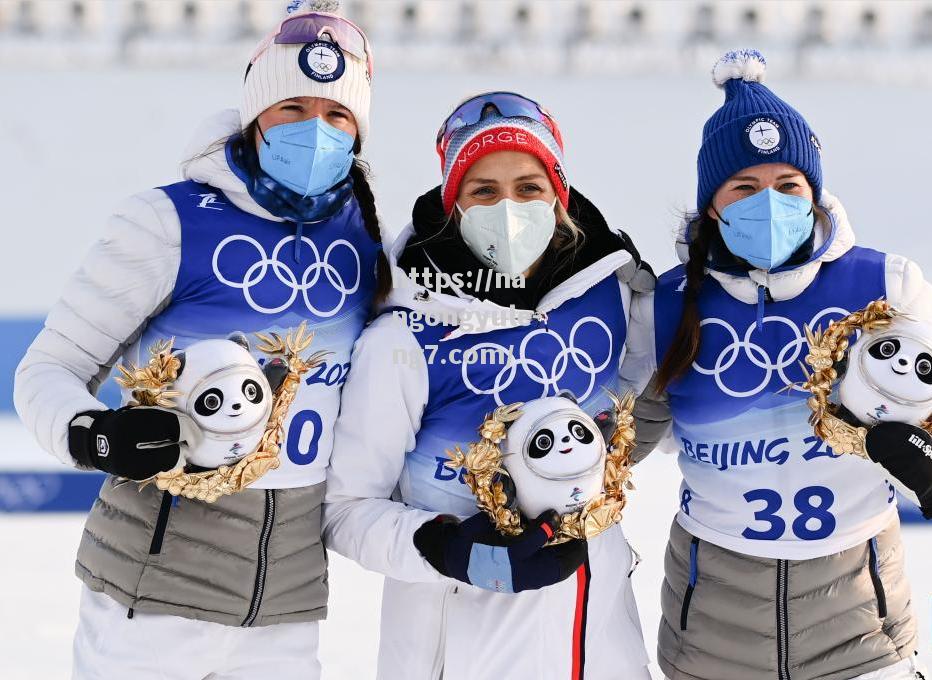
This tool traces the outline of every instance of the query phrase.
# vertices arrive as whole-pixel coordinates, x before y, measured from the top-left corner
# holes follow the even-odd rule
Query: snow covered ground
[[[56,680],[69,677],[71,638],[77,617],[80,583],[73,574],[73,562],[83,523],[83,516],[47,514],[0,517],[0,536],[7,558],[0,561],[0,583],[5,584],[0,599],[0,677],[4,680]],[[378,634],[378,615],[382,578],[331,552],[329,619],[322,626],[321,656],[326,680],[365,680],[374,677]],[[660,617],[659,596],[663,570],[663,556],[670,521],[675,511],[679,474],[673,455],[655,453],[635,469],[636,488],[622,522],[630,541],[644,558],[633,578],[649,653],[654,658],[656,635]],[[907,555],[907,569],[913,588],[913,605],[920,622],[920,649],[927,664],[930,660],[930,595],[932,591],[932,532],[919,524],[904,526]]]
[[[93,71],[5,71],[0,74],[0,128],[3,247],[0,251],[0,323],[11,317],[40,318],[56,298],[81,255],[100,232],[109,210],[125,195],[177,179],[177,162],[194,124],[215,109],[236,105],[240,72],[205,70],[111,70]],[[417,195],[438,183],[439,168],[433,145],[437,126],[452,106],[469,93],[492,88],[518,89],[546,103],[560,121],[567,143],[567,169],[570,180],[602,208],[611,224],[624,225],[658,271],[673,265],[672,236],[679,212],[692,206],[695,189],[695,157],[702,123],[722,99],[707,77],[634,78],[472,75],[376,72],[372,134],[365,153],[374,169],[376,195],[385,224],[393,233],[402,226]],[[925,117],[932,104],[931,88],[824,81],[776,82],[772,86],[806,115],[823,143],[826,187],[843,199],[862,243],[909,255],[932,273],[932,249],[929,245],[929,169],[932,165],[932,129]],[[82,515],[0,516],[0,539],[4,548],[0,569],[0,680],[50,680],[67,677],[79,587],[71,568],[83,521]],[[380,578],[333,556],[331,615],[324,627],[322,653],[328,680],[371,678],[375,660]],[[645,558],[635,578],[648,649],[653,653],[659,616],[659,590],[667,528],[675,509],[679,474],[672,456],[655,455],[637,469],[637,490],[625,519],[626,532]],[[923,654],[929,652],[932,530],[914,525],[905,529],[915,611],[920,618]],[[49,461],[15,425],[4,425],[0,469],[33,469]],[[10,375],[0,375],[0,391],[10,389]],[[6,354],[17,351],[0,340]]]

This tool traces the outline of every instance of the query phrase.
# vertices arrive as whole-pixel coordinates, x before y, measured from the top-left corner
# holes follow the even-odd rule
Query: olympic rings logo
[[[497,373],[490,388],[484,389],[475,385],[469,375],[470,363],[462,363],[462,378],[464,383],[473,393],[481,395],[492,395],[498,405],[504,405],[502,393],[513,384],[521,369],[521,375],[542,386],[540,397],[557,394],[560,390],[560,380],[582,374],[588,377],[587,386],[584,392],[575,395],[580,402],[590,395],[596,384],[596,376],[608,366],[612,358],[613,336],[607,325],[599,317],[587,316],[578,320],[571,328],[567,343],[559,334],[544,328],[536,329],[523,338],[516,356],[513,351],[494,342],[481,342],[470,349],[480,357],[484,348],[494,349],[495,356],[506,356],[507,360]],[[608,342],[608,348],[604,359],[597,364],[589,353],[577,346],[577,334],[586,325],[592,325],[601,330]],[[531,342],[542,335],[558,343],[559,349],[548,366],[529,355],[528,349]]]
[[[782,316],[768,316],[763,319],[763,324],[772,323],[784,324],[793,333],[793,339],[782,348],[775,359],[769,356],[765,349],[751,340],[756,327],[756,322],[752,323],[741,338],[733,327],[724,320],[717,318],[704,319],[701,323],[701,327],[716,326],[723,328],[730,337],[731,342],[723,348],[718,355],[712,368],[703,367],[696,360],[693,364],[694,370],[703,375],[714,377],[716,385],[726,395],[737,398],[744,398],[758,395],[766,389],[776,372],[786,387],[799,392],[805,391],[792,379],[786,374],[786,369],[797,364],[802,359],[803,349],[807,344],[804,332],[791,320]],[[748,362],[762,372],[762,379],[756,386],[746,390],[734,389],[725,384],[726,373],[734,367],[739,371],[743,368],[748,369]],[[820,311],[808,324],[809,328],[815,329],[823,319],[831,314],[836,314],[840,317],[847,316],[850,312],[838,307],[831,307]],[[747,360],[736,367],[734,366],[742,356]]]
[[[361,266],[359,254],[352,244],[344,239],[336,239],[325,249],[322,259],[317,245],[305,236],[300,240],[311,248],[314,261],[308,264],[299,278],[279,257],[281,251],[286,245],[295,241],[296,236],[288,236],[277,242],[270,257],[258,241],[246,235],[232,235],[222,240],[215,249],[212,261],[213,272],[219,281],[226,286],[242,290],[246,301],[253,310],[266,314],[276,314],[290,307],[300,292],[307,310],[320,317],[331,317],[340,311],[347,297],[358,290],[361,278]],[[218,265],[221,253],[226,246],[239,241],[249,244],[257,251],[258,259],[246,271],[240,281],[230,280],[221,273]],[[251,289],[265,281],[270,271],[285,290],[291,291],[280,305],[268,307],[256,302]],[[312,302],[309,291],[322,280],[322,275],[339,296],[339,301],[331,309],[320,309]],[[355,260],[355,280],[348,286],[341,273],[329,260],[336,248],[347,248]]]

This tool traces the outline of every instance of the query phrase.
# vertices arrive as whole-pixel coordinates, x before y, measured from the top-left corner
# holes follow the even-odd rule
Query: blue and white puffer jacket
[[[144,365],[149,347],[156,340],[174,338],[177,349],[201,338],[225,337],[234,331],[280,333],[305,322],[314,334],[312,350],[328,349],[326,362],[305,377],[286,418],[280,464],[245,490],[209,506],[196,500],[170,498],[149,485],[143,489],[108,478],[89,516],[77,559],[76,572],[90,589],[102,591],[130,609],[175,615],[239,626],[320,619],[326,611],[326,557],[320,538],[321,503],[342,386],[349,371],[352,346],[370,316],[380,244],[368,234],[357,199],[350,191],[333,217],[297,226],[268,212],[252,198],[223,141],[240,130],[239,113],[230,109],[204,123],[185,155],[184,181],[137,194],[126,201],[111,218],[106,234],[91,248],[17,370],[14,403],[24,423],[43,447],[67,465],[76,466],[68,450],[68,426],[77,413],[107,408],[94,394],[117,360]]]

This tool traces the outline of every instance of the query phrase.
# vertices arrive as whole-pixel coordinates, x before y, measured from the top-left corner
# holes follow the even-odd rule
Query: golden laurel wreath
[[[897,311],[885,300],[876,300],[864,308],[832,323],[824,331],[805,328],[809,351],[804,362],[812,368],[811,372],[803,366],[807,379],[800,386],[811,393],[807,403],[812,412],[809,421],[816,435],[837,453],[851,453],[867,459],[866,440],[868,427],[851,425],[837,416],[838,407],[830,401],[834,386],[839,377],[835,367],[836,363],[844,359],[849,349],[850,338],[857,330],[870,331],[888,327],[893,319],[904,315]],[[926,420],[921,426],[932,434],[932,420]]]
[[[549,543],[555,544],[578,538],[592,538],[621,520],[623,510],[627,501],[625,492],[635,488],[631,481],[631,453],[636,445],[633,412],[635,397],[630,393],[621,398],[609,392],[615,408],[616,426],[608,443],[603,488],[603,492],[593,498],[581,509],[561,516],[561,525]],[[519,510],[507,507],[508,499],[498,475],[508,475],[503,465],[500,444],[507,434],[507,425],[521,416],[522,401],[498,407],[486,417],[479,429],[480,441],[471,443],[465,453],[458,445],[453,451],[446,451],[452,469],[465,468],[464,480],[476,498],[478,507],[489,515],[497,530],[503,534],[513,536],[521,534],[524,528]]]
[[[280,466],[279,455],[283,434],[283,422],[300,386],[301,376],[321,363],[328,351],[318,351],[306,358],[299,356],[311,345],[314,333],[306,333],[306,324],[302,323],[298,328],[287,332],[284,338],[277,333],[255,334],[260,343],[256,348],[270,358],[281,357],[289,370],[282,384],[274,393],[272,410],[257,448],[233,465],[201,472],[187,472],[182,468],[160,473],[140,483],[140,489],[151,483],[174,496],[182,496],[211,503],[223,496],[241,491],[268,472]],[[150,348],[151,359],[146,366],[118,366],[122,375],[116,378],[117,382],[133,394],[129,406],[156,406],[171,408],[175,405],[172,399],[180,393],[171,389],[181,367],[181,360],[172,353],[173,340],[162,340]]]

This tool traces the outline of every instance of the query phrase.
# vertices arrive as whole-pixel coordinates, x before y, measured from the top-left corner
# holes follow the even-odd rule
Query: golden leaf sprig
[[[591,538],[601,533],[622,519],[622,512],[627,503],[627,491],[635,488],[630,480],[632,473],[631,468],[632,464],[631,455],[635,446],[636,433],[633,414],[635,399],[634,394],[628,393],[621,397],[607,389],[614,406],[615,416],[615,427],[609,439],[603,487],[603,492],[592,499],[580,510],[563,516],[561,527],[555,538],[559,540],[567,540],[573,538]]]
[[[849,349],[851,336],[858,331],[874,331],[887,327],[896,318],[903,315],[882,299],[871,302],[864,308],[829,324],[824,330],[805,328],[809,350],[802,368],[806,378],[800,387],[810,393],[807,403],[812,412],[809,419],[815,434],[837,453],[849,453],[867,458],[866,443],[867,428],[849,424],[837,416],[837,407],[831,400],[835,385],[839,377],[835,365],[844,359]],[[924,428],[932,433],[932,423],[923,423]]]
[[[121,363],[118,367],[120,375],[115,378],[118,384],[131,391],[132,399],[128,402],[128,406],[155,406],[170,408],[175,406],[173,399],[181,394],[170,389],[176,379],[181,368],[181,360],[172,353],[174,338],[167,340],[161,340],[152,345],[149,350],[150,356],[149,362],[142,366],[130,364],[128,368]]]
[[[508,425],[522,415],[521,408],[523,403],[518,402],[497,407],[492,413],[488,414],[478,430],[480,437],[478,442],[471,443],[465,454],[458,445],[453,451],[446,452],[451,461],[450,466],[455,469],[461,468],[465,469],[464,480],[476,498],[478,507],[489,515],[497,529],[505,535],[519,535],[523,530],[521,516],[517,509],[508,506],[508,497],[504,490],[504,486],[500,479],[500,475],[507,475],[502,463],[501,441],[505,438]]]

